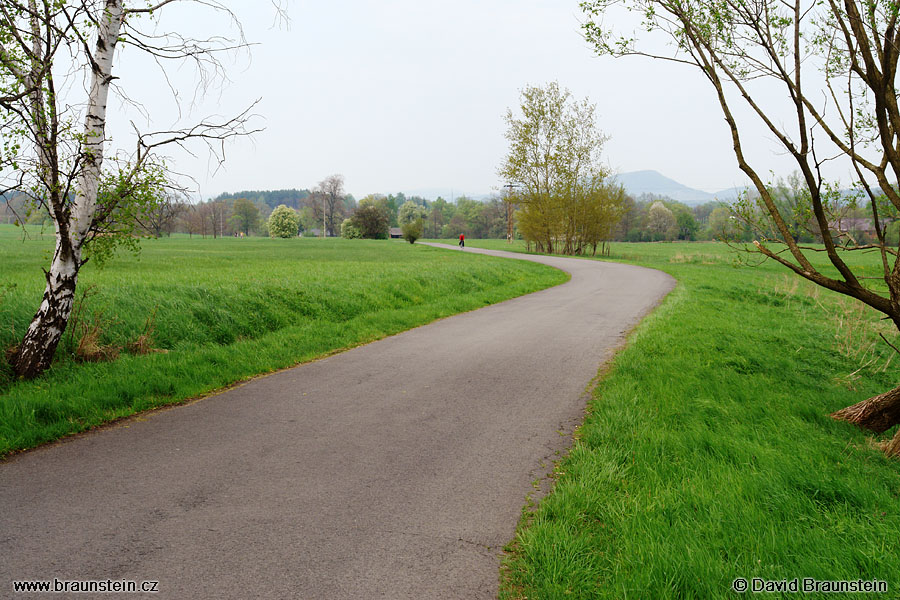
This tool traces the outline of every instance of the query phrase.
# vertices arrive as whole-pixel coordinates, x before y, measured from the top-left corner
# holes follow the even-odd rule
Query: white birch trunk
[[[47,284],[41,304],[24,337],[12,361],[17,377],[34,378],[49,366],[71,314],[78,274],[81,264],[82,247],[93,223],[97,200],[103,157],[105,138],[106,112],[115,49],[124,16],[123,0],[106,0],[104,13],[99,19],[98,37],[93,55],[92,78],[84,127],[84,146],[82,152],[82,167],[78,176],[75,199],[70,211],[68,223],[61,223],[62,215],[54,214],[56,229],[56,248],[50,268],[46,274]]]
[[[112,73],[114,54],[124,16],[123,0],[106,0],[105,13],[101,21],[94,57],[94,67],[84,126],[84,134],[83,165],[77,177],[76,194],[70,217],[70,229],[74,248],[79,259],[84,240],[93,223],[98,193],[105,142],[106,110]]]

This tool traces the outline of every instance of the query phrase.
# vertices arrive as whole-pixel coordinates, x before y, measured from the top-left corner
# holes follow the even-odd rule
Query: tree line
[[[343,191],[342,176],[330,176],[331,188],[245,191],[234,193],[224,193],[211,199],[194,203],[176,194],[165,195],[135,216],[137,221],[136,234],[162,238],[177,233],[215,238],[239,235],[269,236],[268,223],[274,210],[281,204],[294,211],[298,218],[297,235],[318,237],[322,235],[323,223],[328,236],[341,236],[343,223],[356,215],[360,208],[368,204],[375,205],[384,217],[384,223],[372,237],[388,237],[389,229],[421,218],[424,236],[434,238],[456,237],[461,233],[474,238],[503,238],[507,228],[507,214],[504,202],[498,196],[482,200],[461,196],[452,201],[439,197],[433,200],[414,195],[408,196],[401,192],[390,194],[371,194],[358,201],[352,195]],[[0,206],[0,223],[24,223],[32,226],[53,228],[51,218],[41,207],[31,205],[25,196],[12,198]]]
[[[421,220],[423,238],[456,238],[461,234],[474,239],[504,239],[510,230],[514,239],[527,239],[521,219],[523,214],[513,198],[512,211],[508,210],[511,196],[498,194],[482,200],[461,196],[450,202],[440,197],[434,200],[402,194],[370,194],[358,202],[339,187],[335,195],[341,201],[324,205],[328,236],[388,238],[390,228]],[[159,238],[178,233],[214,238],[241,235],[269,236],[269,218],[276,206],[283,205],[296,212],[298,220],[296,235],[321,236],[323,220],[323,204],[320,190],[312,189],[263,190],[222,193],[214,199],[193,203],[175,194],[168,194],[135,214],[138,234]],[[767,212],[758,206],[759,194],[751,189],[737,202],[714,201],[691,206],[666,196],[647,194],[622,196],[608,230],[600,242],[719,241],[752,242]],[[829,228],[839,238],[868,245],[878,240],[869,202],[858,190],[841,189],[832,192]],[[796,173],[768,185],[771,196],[789,218],[789,226],[796,242],[823,243],[821,230],[809,207],[808,192]],[[0,207],[0,223],[23,222],[52,229],[52,221],[46,211],[30,205],[27,196],[5,197]],[[887,203],[880,211],[879,226],[892,244],[900,243],[900,213]],[[353,218],[366,220],[364,232],[354,232]],[[360,209],[368,204],[376,207],[381,216],[374,217],[371,208],[359,214]],[[769,224],[769,235],[775,235],[774,225]]]

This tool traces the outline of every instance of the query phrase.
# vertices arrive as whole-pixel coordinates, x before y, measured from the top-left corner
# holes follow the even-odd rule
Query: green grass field
[[[897,335],[876,313],[801,281],[770,262],[753,268],[735,264],[735,255],[722,244],[613,244],[612,259],[662,269],[680,281],[661,307],[642,322],[599,383],[571,453],[556,466],[554,490],[533,509],[526,509],[502,573],[503,598],[731,598],[734,579],[887,580],[887,596],[843,594],[838,597],[900,597],[900,461],[884,458],[870,434],[830,419],[828,413],[897,385],[899,359],[876,337],[879,331],[896,341]],[[537,266],[396,243],[329,240],[176,240],[147,241],[140,257],[122,256],[103,271],[87,266],[81,288],[93,287],[85,315],[103,312],[104,344],[124,345],[139,336],[149,315],[156,312],[154,346],[169,352],[138,356],[125,353],[114,363],[81,363],[71,358],[75,340],[64,342],[59,363],[39,382],[13,382],[8,371],[0,372],[0,449],[4,452],[27,447],[121,416],[208,392],[239,380],[361,343],[444,316],[557,283],[563,275]],[[0,228],[0,344],[14,344],[34,310],[42,289],[40,272],[49,244],[45,239],[21,242],[15,229]],[[856,253],[850,260],[873,276],[879,272],[877,255]],[[470,240],[469,245],[510,249],[504,241]]]
[[[833,411],[897,385],[899,359],[876,337],[879,330],[894,342],[897,332],[878,319],[878,314],[802,281],[771,262],[755,268],[735,266],[735,256],[724,244],[681,243],[677,244],[613,244],[611,259],[658,268],[675,276],[680,283],[658,310],[641,323],[599,384],[571,453],[557,464],[554,491],[525,514],[502,575],[503,599],[599,598],[733,598],[732,583],[737,577],[777,580],[809,577],[824,580],[880,579],[889,583],[889,594],[800,594],[804,597],[900,597],[900,462],[883,457],[871,435],[827,417]],[[855,254],[849,260],[874,275],[879,271],[877,254]],[[506,242],[472,240],[469,245],[508,249]]]
[[[328,239],[207,239],[178,237],[144,241],[140,255],[122,254],[102,270],[89,263],[80,274],[79,294],[89,289],[79,320],[87,327],[99,326],[99,345],[125,347],[139,338],[153,314],[152,348],[165,351],[141,355],[125,351],[113,362],[82,362],[73,357],[83,327],[71,327],[60,346],[54,366],[42,377],[32,382],[14,381],[8,365],[0,359],[0,457],[133,413],[199,396],[242,380],[362,344],[441,318],[561,283],[568,277],[562,272],[528,262],[469,256],[401,242]],[[41,268],[47,264],[52,246],[50,237],[22,240],[20,229],[0,225],[0,350],[17,344],[39,303],[44,288]]]

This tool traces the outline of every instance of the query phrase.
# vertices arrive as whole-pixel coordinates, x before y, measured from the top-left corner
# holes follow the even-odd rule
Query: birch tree
[[[883,217],[884,209],[900,210],[900,193],[896,185],[900,172],[900,113],[896,85],[900,38],[900,4],[894,0],[587,0],[580,4],[589,18],[583,29],[599,55],[652,57],[698,69],[728,126],[736,162],[753,184],[754,192],[736,206],[735,216],[756,233],[755,250],[796,274],[820,286],[851,297],[880,311],[900,329],[900,249],[887,243]],[[783,157],[798,173],[798,203],[780,203],[745,150],[745,139],[756,132],[774,141]],[[854,174],[856,191],[866,197],[878,237],[875,244],[860,244],[835,225],[850,199],[823,172],[836,160]],[[882,433],[900,422],[900,387],[837,412],[833,416]],[[630,31],[622,35],[606,26],[614,21],[611,13],[623,8],[639,16],[645,33],[668,40],[668,48],[648,44]],[[869,280],[845,262],[845,252],[872,249],[880,255],[880,282]],[[808,222],[822,235],[823,247],[802,245],[795,224]],[[834,272],[818,269],[807,257],[810,252],[824,252]],[[888,454],[900,454],[900,432],[886,447]]]
[[[35,204],[48,211],[55,229],[55,247],[49,266],[45,270],[46,286],[41,303],[11,361],[16,375],[31,379],[49,367],[70,315],[79,274],[93,242],[128,231],[110,225],[123,222],[136,202],[147,201],[149,190],[165,186],[164,164],[155,151],[166,144],[184,144],[195,138],[216,145],[231,137],[251,133],[249,111],[223,121],[205,120],[185,130],[145,133],[137,132],[134,153],[105,166],[107,146],[107,109],[119,47],[127,46],[152,55],[158,60],[189,59],[201,66],[218,68],[217,53],[245,45],[240,38],[236,43],[220,36],[202,40],[186,39],[175,32],[164,34],[142,32],[155,17],[177,0],[146,2],[122,0],[0,0],[0,109],[2,144],[0,166],[5,191],[27,194]],[[200,4],[232,15],[226,6],[214,0],[203,0]],[[73,96],[83,86],[85,95],[80,99]]]

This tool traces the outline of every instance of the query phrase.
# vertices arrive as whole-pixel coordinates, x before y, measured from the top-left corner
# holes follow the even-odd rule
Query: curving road
[[[662,272],[618,264],[467,249],[474,252],[538,261],[571,272],[570,283],[427,325],[366,346],[256,380],[200,402],[139,417],[121,425],[15,457],[0,466],[0,597],[11,597],[13,580],[159,580],[159,598],[390,598],[495,598],[501,549],[511,539],[527,495],[583,416],[586,387],[626,334],[675,284]]]

